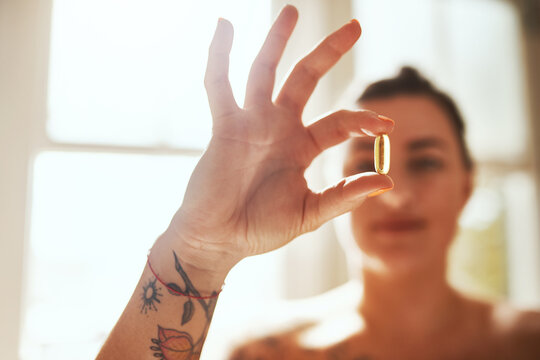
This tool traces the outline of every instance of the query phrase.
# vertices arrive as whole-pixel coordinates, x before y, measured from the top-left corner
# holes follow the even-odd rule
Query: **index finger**
[[[329,115],[321,119],[306,127],[307,130],[316,147],[316,153],[312,154],[312,159],[323,151],[344,141],[353,136],[375,136],[389,133],[393,130],[395,123],[392,119],[368,110],[358,110],[354,111],[340,110]]]

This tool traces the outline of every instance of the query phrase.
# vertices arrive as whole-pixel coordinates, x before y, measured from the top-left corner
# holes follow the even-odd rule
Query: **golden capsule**
[[[374,147],[374,163],[376,172],[380,174],[388,174],[390,167],[390,142],[389,138],[387,134],[383,134],[377,136],[375,140]]]

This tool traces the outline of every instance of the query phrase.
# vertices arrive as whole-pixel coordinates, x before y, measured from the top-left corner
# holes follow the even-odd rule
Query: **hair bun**
[[[432,84],[423,76],[419,72],[417,69],[410,66],[403,66],[400,71],[397,77],[403,81],[415,85],[411,87],[417,87],[421,88],[424,87],[428,88],[432,88]]]
[[[416,69],[410,66],[403,66],[400,70],[398,77],[401,78],[414,79],[418,79],[422,78],[419,73]]]

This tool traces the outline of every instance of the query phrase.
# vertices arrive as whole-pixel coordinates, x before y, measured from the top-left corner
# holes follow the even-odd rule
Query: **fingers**
[[[305,203],[305,214],[303,227],[303,231],[313,231],[331,219],[352,210],[358,206],[364,201],[366,197],[381,194],[383,189],[389,190],[393,188],[393,182],[391,178],[385,175],[380,175],[376,173],[361,173],[345,178],[337,184],[327,189],[320,193],[310,193]]]
[[[287,42],[290,37],[298,19],[298,12],[294,6],[286,5],[280,13],[269,32],[265,41],[252,66],[248,79],[245,103],[245,107],[255,103],[266,102],[271,102],[275,79],[275,75],[277,66],[285,48]]]
[[[338,144],[353,136],[363,135],[374,136],[384,133],[390,133],[393,129],[394,125],[394,121],[386,117],[378,115],[372,111],[364,110],[353,111],[341,110],[329,115],[308,126],[306,129],[310,134],[319,152],[319,153],[330,147]]]
[[[293,69],[276,99],[276,104],[280,105],[289,109],[295,114],[300,115],[320,78],[340,59],[343,54],[349,50],[360,36],[361,30],[359,23],[354,19],[327,37],[309,54],[298,63]]]
[[[229,65],[229,54],[232,46],[233,34],[233,29],[232,25],[229,21],[220,18],[212,41],[210,46],[207,67],[204,81],[209,101],[210,108],[214,120],[232,113],[238,109],[231,87],[228,77]]]

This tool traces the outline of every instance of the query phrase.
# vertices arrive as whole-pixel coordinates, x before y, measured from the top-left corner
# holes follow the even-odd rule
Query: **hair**
[[[451,125],[454,129],[456,134],[464,167],[469,171],[473,168],[474,164],[465,140],[465,125],[462,117],[453,99],[448,95],[437,88],[414,68],[406,66],[401,68],[397,76],[375,82],[368,86],[362,94],[357,100],[358,104],[368,100],[389,98],[400,95],[418,95],[427,96],[437,103],[446,114],[450,121]]]

